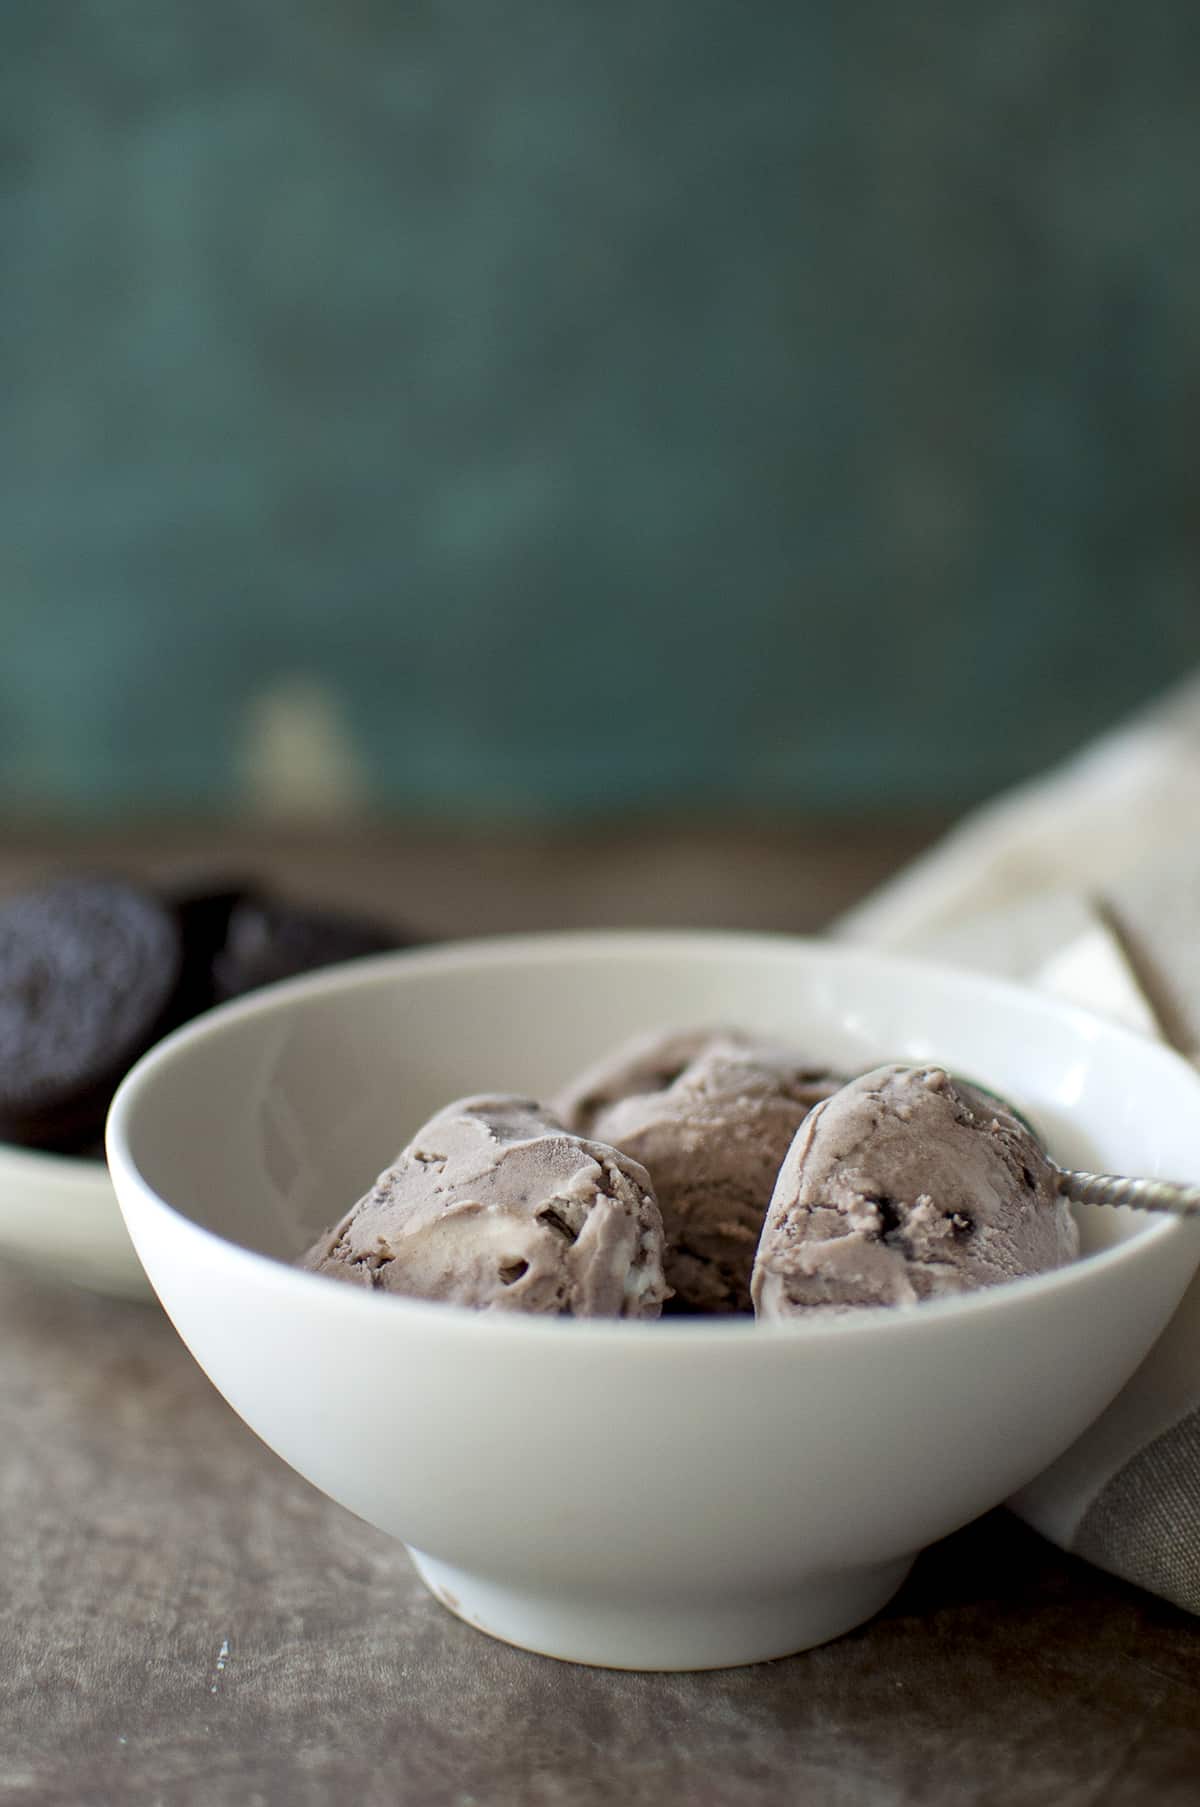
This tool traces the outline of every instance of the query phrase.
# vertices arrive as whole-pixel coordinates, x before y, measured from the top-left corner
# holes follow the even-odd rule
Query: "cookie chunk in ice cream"
[[[806,1115],[841,1082],[792,1051],[733,1031],[686,1031],[628,1045],[584,1076],[560,1101],[571,1122],[640,1163],[649,1171],[662,1214],[666,1241],[666,1279],[676,1296],[671,1309],[721,1313],[750,1310],[750,1276],[763,1220],[780,1165]]]
[[[888,1065],[852,1081],[812,1111],[798,1133],[778,1174],[754,1266],[752,1292],[756,1313],[765,1319],[868,1305],[904,1305],[1057,1268],[1078,1254],[1078,1230],[1057,1188],[1055,1171],[1027,1127],[994,1098],[936,1068]]]
[[[657,1318],[665,1297],[662,1222],[650,1180],[639,1163],[609,1146],[571,1134],[557,1117],[531,1101],[506,1095],[458,1100],[431,1118],[361,1200],[301,1258],[301,1265],[317,1272],[410,1297],[444,1301],[477,1309],[584,1317]]]

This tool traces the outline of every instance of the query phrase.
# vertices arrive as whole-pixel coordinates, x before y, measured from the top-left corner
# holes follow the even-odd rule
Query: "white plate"
[[[23,1264],[101,1293],[132,1298],[148,1299],[153,1295],[124,1225],[105,1162],[51,1154],[0,1143],[0,1253]]]

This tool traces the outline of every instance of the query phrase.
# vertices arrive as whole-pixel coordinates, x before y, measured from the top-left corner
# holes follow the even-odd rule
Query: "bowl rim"
[[[1186,1077],[1200,1098],[1200,1072],[1174,1050],[1077,1005],[1025,985],[937,962],[812,936],[743,931],[650,929],[555,930],[464,939],[367,956],[274,984],[210,1010],[172,1032],[137,1061],[119,1085],[108,1114],[105,1142],[109,1169],[135,1249],[138,1239],[126,1205],[126,1191],[273,1290],[293,1292],[297,1302],[322,1299],[325,1312],[389,1312],[433,1332],[450,1335],[552,1338],[627,1345],[645,1338],[664,1347],[710,1348],[744,1340],[763,1347],[849,1336],[911,1335],[985,1312],[1018,1311],[1023,1303],[1089,1284],[1090,1279],[1173,1241],[1182,1261],[1200,1261],[1200,1221],[1162,1216],[1117,1243],[1058,1269],[907,1307],[865,1307],[843,1314],[765,1322],[745,1316],[675,1317],[652,1320],[566,1319],[535,1314],[481,1312],[465,1306],[410,1298],[342,1285],[224,1237],[170,1203],[144,1178],[131,1153],[130,1135],[142,1102],[161,1069],[204,1042],[221,1037],[233,1024],[284,1013],[295,1003],[327,993],[364,991],[413,966],[428,971],[511,965],[531,959],[557,963],[687,951],[706,958],[790,951],[826,964],[949,986],[1115,1038],[1138,1060],[1149,1060]]]

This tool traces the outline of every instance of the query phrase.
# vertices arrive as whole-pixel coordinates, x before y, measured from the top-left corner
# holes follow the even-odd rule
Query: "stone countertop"
[[[810,1800],[826,1806],[1132,1807],[1146,1802],[1195,1806],[1200,1765],[1200,1627],[1182,1613],[1063,1556],[1001,1512],[926,1553],[898,1598],[869,1626],[811,1653],[744,1669],[689,1675],[628,1674],[566,1665],[496,1644],[449,1615],[423,1590],[400,1547],[315,1491],[251,1435],[215,1392],[156,1307],[117,1303],[8,1273],[0,1276],[0,1478],[5,1585],[0,1603],[0,1803],[18,1807],[324,1807],[328,1802],[429,1807],[655,1807],[664,1800],[746,1807]]]
[[[1000,1512],[925,1553],[896,1601],[864,1629],[799,1657],[739,1670],[668,1676],[585,1670],[494,1644],[450,1616],[423,1591],[402,1549],[317,1493],[259,1443],[216,1394],[157,1307],[105,1300],[8,1269],[0,1271],[0,1805],[10,1807],[288,1807],[409,1802],[425,1807],[647,1807],[665,1800],[744,1807],[808,1800],[825,1806],[1192,1807],[1200,1798],[1200,1624],[1058,1552]],[[756,871],[771,880],[725,917],[748,926],[811,927],[895,846],[846,830],[844,864],[826,847],[818,872],[808,865],[815,836],[761,850]],[[510,851],[473,894],[476,915],[540,922],[532,900],[556,862]],[[689,920],[690,871],[728,864],[700,839],[658,866],[659,887],[638,920]],[[343,865],[342,895],[359,902],[385,881],[379,850]],[[488,855],[446,844],[444,876],[423,875],[429,903],[466,863],[486,870]],[[609,865],[613,843],[567,857],[563,895],[587,895],[586,859]],[[183,849],[135,840],[110,849],[121,865],[176,860]],[[301,853],[279,841],[254,863],[283,875],[301,870]],[[29,843],[6,862],[13,877],[55,849]],[[611,905],[591,920],[622,920]],[[208,860],[216,841],[189,849]]]

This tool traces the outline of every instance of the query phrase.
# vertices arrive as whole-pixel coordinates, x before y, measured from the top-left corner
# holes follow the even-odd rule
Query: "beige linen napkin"
[[[833,927],[844,938],[931,956],[1047,987],[1144,1033],[1162,1034],[1200,1061],[1200,681],[1192,680],[1133,723],[1104,738],[1062,768],[976,812],[934,849]],[[1061,1546],[1200,1615],[1200,1274],[1167,1329],[1133,1380],[1081,1440],[1010,1503],[1021,1517]]]

